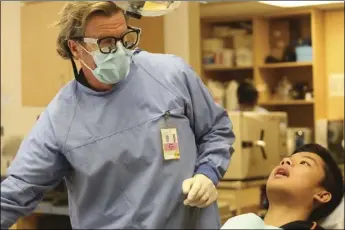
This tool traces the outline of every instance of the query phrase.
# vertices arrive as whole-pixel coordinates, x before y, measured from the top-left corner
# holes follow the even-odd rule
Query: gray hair
[[[114,2],[108,1],[87,1],[89,2],[81,1],[77,1],[73,2],[69,2],[65,5],[60,13],[61,17],[59,21],[55,23],[55,26],[59,28],[59,31],[57,39],[57,51],[60,56],[65,59],[70,59],[70,53],[66,45],[66,41],[72,37],[80,37],[84,36],[85,32],[85,28],[88,20],[91,16],[98,15],[112,16],[114,14],[122,10]]]

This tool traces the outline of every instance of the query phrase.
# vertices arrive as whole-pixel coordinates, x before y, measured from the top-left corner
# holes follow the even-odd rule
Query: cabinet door
[[[21,46],[22,90],[22,102],[23,106],[46,106],[52,99],[63,85],[67,83],[72,77],[72,70],[70,61],[62,59],[56,52],[56,41],[58,33],[58,29],[52,25],[59,19],[59,12],[66,2],[31,2],[29,3],[24,3],[21,8]]]

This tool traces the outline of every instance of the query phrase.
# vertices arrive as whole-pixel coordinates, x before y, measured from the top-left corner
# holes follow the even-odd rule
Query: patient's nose
[[[286,165],[292,166],[292,162],[289,158],[285,158],[281,161],[280,165],[283,165],[281,166]]]

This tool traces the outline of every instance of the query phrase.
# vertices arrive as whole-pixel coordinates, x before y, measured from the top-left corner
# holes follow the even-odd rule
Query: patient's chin
[[[275,189],[283,189],[287,188],[287,190],[290,186],[289,185],[289,180],[290,182],[289,178],[285,177],[278,178],[276,177],[272,177],[268,179],[267,184],[267,188],[270,189],[270,188]]]

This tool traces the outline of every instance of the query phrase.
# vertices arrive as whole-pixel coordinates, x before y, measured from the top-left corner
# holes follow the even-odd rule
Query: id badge
[[[168,114],[165,119],[165,127],[161,128],[161,135],[163,151],[164,160],[176,160],[180,159],[180,155],[178,139],[177,129],[169,126],[167,120],[169,116]]]

